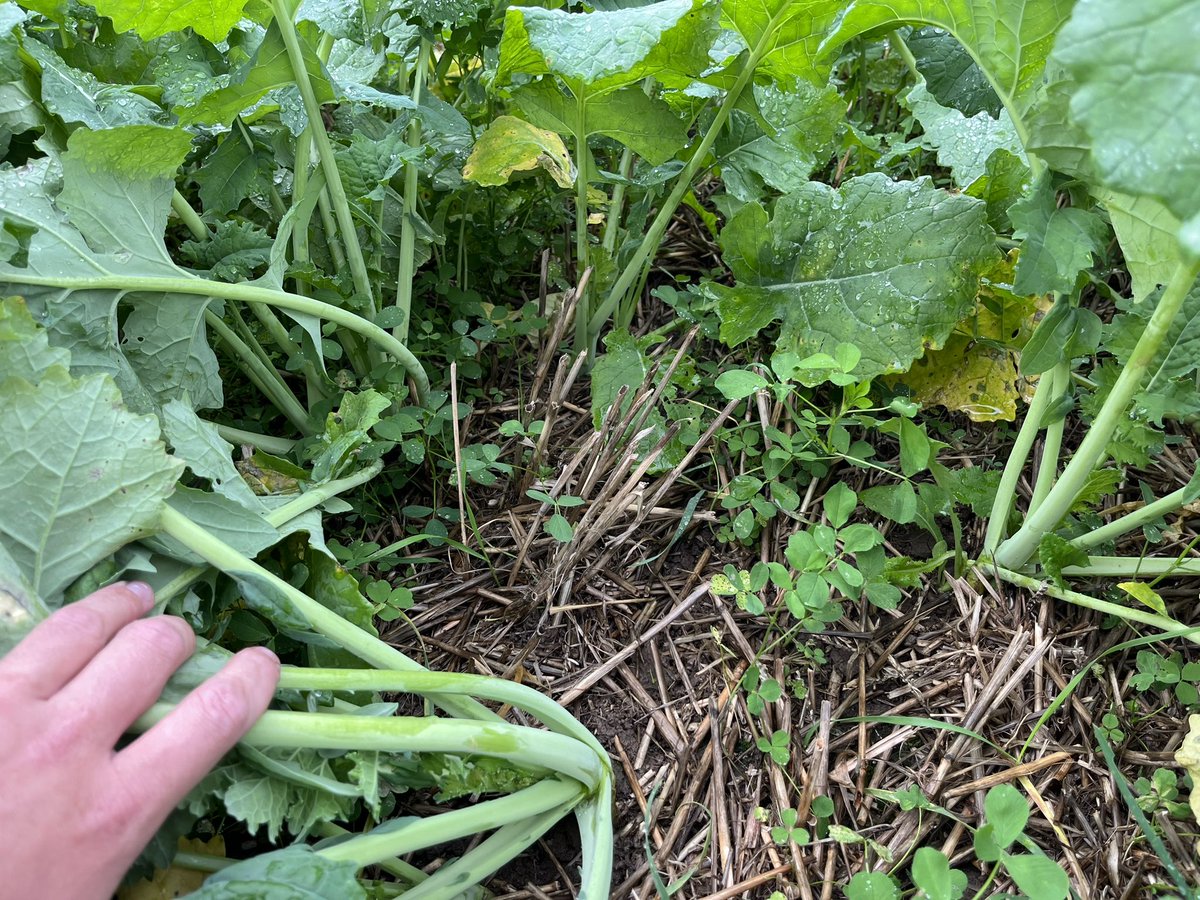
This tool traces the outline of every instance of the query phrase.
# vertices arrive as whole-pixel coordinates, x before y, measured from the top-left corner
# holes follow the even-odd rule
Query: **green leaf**
[[[1200,0],[1147,0],[1135,4],[1118,0],[1079,0],[1055,47],[1054,57],[1078,84],[1070,100],[1070,114],[1091,139],[1092,160],[1100,180],[1113,189],[1135,196],[1147,195],[1159,199],[1184,223],[1200,213],[1200,111],[1195,104],[1180,101],[1200,89],[1200,58],[1194,52],[1200,15]]]
[[[932,446],[923,425],[918,425],[912,419],[904,418],[900,420],[900,460],[902,473],[910,478],[928,467],[932,457]]]
[[[352,135],[349,146],[336,151],[336,159],[348,197],[355,200],[383,200],[386,192],[385,186],[405,163],[419,163],[424,154],[424,148],[408,146],[403,131],[396,127],[377,139],[358,132]]]
[[[906,480],[894,485],[884,485],[868,488],[861,493],[861,500],[864,506],[898,524],[909,524],[916,521],[919,509],[916,493],[911,483]]]
[[[232,461],[233,446],[221,437],[215,425],[201,420],[187,404],[174,398],[164,405],[160,416],[164,435],[172,448],[174,456],[187,464],[194,474],[210,481],[213,491],[261,515],[266,512],[265,507],[244,480]]]
[[[1068,293],[1073,290],[1078,273],[1092,265],[1093,257],[1104,253],[1109,230],[1103,220],[1094,212],[1074,207],[1059,207],[1049,175],[1043,175],[1029,195],[1013,204],[1008,211],[1014,226],[1014,237],[1023,240],[1013,290],[1018,295],[1046,294],[1053,292]]]
[[[180,245],[180,254],[192,267],[206,271],[215,280],[234,282],[248,280],[252,272],[269,264],[274,240],[265,230],[249,222],[229,219],[223,219],[211,231],[207,240],[189,240]]]
[[[714,152],[720,161],[722,181],[727,191],[740,200],[749,201],[762,198],[767,187],[783,192],[795,190],[803,186],[816,167],[826,161],[835,149],[835,143],[844,127],[844,102],[833,86],[817,87],[797,77],[781,82],[753,85],[753,111],[735,109],[714,145]]]
[[[1145,582],[1127,582],[1118,583],[1117,587],[1133,598],[1164,617],[1168,614],[1163,598]]]
[[[984,810],[987,823],[993,827],[995,840],[1003,848],[1007,848],[1022,834],[1029,816],[1028,804],[1024,796],[1016,789],[1010,785],[1000,785],[990,789],[984,797]]]
[[[70,364],[70,354],[64,350],[50,346],[45,331],[38,327],[22,299],[18,297],[0,298],[0,383],[9,378],[18,378],[36,384],[47,370],[53,367],[67,368]]]
[[[1092,189],[1093,195],[1104,204],[1121,248],[1125,263],[1133,282],[1133,295],[1135,302],[1140,303],[1146,300],[1158,286],[1166,284],[1181,261],[1180,247],[1176,239],[1180,226],[1178,219],[1160,201],[1148,196],[1135,197],[1095,185]]]
[[[722,13],[749,47],[764,46],[766,50],[756,72],[778,81],[799,77],[822,85],[827,80],[828,70],[819,63],[822,40],[830,30],[839,6],[826,0],[727,0],[722,5]]]
[[[0,469],[6,474],[0,485],[0,537],[34,593],[46,599],[55,597],[78,576],[130,541],[154,533],[164,500],[170,495],[183,466],[166,456],[155,417],[129,414],[111,378],[97,374],[76,380],[59,366],[47,369],[38,384],[11,377],[0,387],[6,401],[0,405]]]
[[[230,83],[202,97],[194,105],[177,107],[174,111],[184,125],[200,124],[221,125],[230,123],[237,115],[263,98],[268,92],[294,84],[294,74],[278,24],[273,21],[253,57],[231,76]],[[314,50],[301,36],[300,41],[303,60],[318,103],[332,102],[335,98],[333,89]]]
[[[214,43],[223,41],[241,18],[247,0],[97,0],[94,4],[100,14],[111,19],[117,31],[134,31],[147,40],[172,32],[189,28]]]
[[[715,386],[727,400],[742,399],[767,386],[769,382],[761,375],[754,371],[739,369],[722,371],[715,380]]]
[[[857,494],[842,482],[838,482],[828,490],[822,500],[823,509],[830,525],[835,528],[840,528],[847,522],[857,505],[858,499]]]
[[[969,118],[956,109],[944,107],[936,100],[922,81],[908,91],[903,101],[920,123],[924,131],[923,143],[937,151],[937,159],[941,165],[951,169],[954,182],[961,188],[966,188],[985,175],[987,161],[996,150],[1005,150],[1027,165],[1025,153],[1011,118],[1005,109],[996,119],[987,112],[979,112]]]
[[[747,204],[732,217],[720,236],[725,259],[737,278],[738,286],[705,285],[704,292],[716,297],[722,339],[732,347],[756,336],[775,320],[783,320],[771,365],[776,372],[793,370],[795,380],[808,383],[794,362],[817,352],[832,353],[838,343],[853,343],[863,354],[854,375],[863,381],[888,372],[904,371],[931,346],[940,346],[974,303],[979,273],[996,252],[982,202],[936,190],[928,180],[896,183],[880,173],[852,179],[836,190],[814,182],[780,199],[770,220],[760,204]]]
[[[966,890],[967,880],[965,874],[956,869],[952,870],[944,853],[930,847],[921,847],[915,853],[911,870],[913,880],[917,887],[921,889],[929,900],[958,900]]]
[[[1200,286],[1195,286],[1185,297],[1180,311],[1172,321],[1164,338],[1148,368],[1145,390],[1150,391],[1163,387],[1171,380],[1192,374],[1200,365]],[[1105,329],[1104,346],[1123,364],[1127,364],[1132,357],[1135,346],[1149,320],[1154,304],[1153,300],[1145,304],[1118,303],[1122,310]]]
[[[567,148],[555,132],[539,128],[513,116],[500,116],[493,120],[476,142],[463,172],[464,179],[486,186],[507,184],[515,173],[532,171],[542,168],[559,187],[570,188],[574,182],[573,166]]]
[[[569,521],[562,514],[555,512],[547,521],[545,525],[546,531],[560,543],[569,543],[575,534]]]
[[[1062,537],[1052,532],[1043,536],[1039,544],[1039,561],[1047,574],[1059,587],[1064,586],[1062,569],[1068,566],[1084,566],[1088,564],[1087,552],[1071,545]]]
[[[954,108],[966,116],[973,116],[980,112],[986,112],[995,119],[999,117],[1003,106],[987,78],[966,49],[951,35],[939,29],[926,27],[912,31],[906,41],[930,92],[942,106]]]
[[[486,0],[404,0],[400,8],[407,11],[410,19],[415,19],[427,27],[442,26],[456,27],[476,19],[483,11],[489,11],[494,7]]]
[[[847,900],[897,900],[900,896],[900,891],[896,884],[885,872],[857,872],[845,887]]]
[[[27,40],[23,44],[25,50],[37,63],[41,70],[41,100],[47,111],[58,116],[68,124],[80,123],[92,129],[103,129],[136,124],[154,123],[164,119],[163,111],[154,103],[122,85],[105,84],[92,74],[69,66],[46,45],[36,40]]]
[[[903,24],[936,26],[951,34],[970,52],[1008,108],[1023,111],[1038,85],[1056,34],[1070,13],[1074,0],[854,0],[841,14],[821,49],[827,52],[866,32],[894,28]]]
[[[249,197],[266,196],[272,185],[274,163],[267,154],[259,152],[257,147],[251,147],[239,132],[235,130],[225,136],[215,151],[206,156],[202,165],[193,175],[205,212],[217,216],[223,216],[239,207]]]
[[[575,96],[604,93],[637,83],[648,77],[684,86],[712,64],[707,51],[715,32],[715,6],[699,0],[661,0],[646,6],[610,12],[573,13],[530,7],[511,7],[506,11],[496,83],[502,85],[511,81],[514,75],[555,75],[561,78]]]
[[[1034,854],[1006,855],[1002,857],[1004,866],[1019,889],[1029,896],[1041,900],[1063,900],[1069,895],[1069,879],[1059,865],[1044,855]]]

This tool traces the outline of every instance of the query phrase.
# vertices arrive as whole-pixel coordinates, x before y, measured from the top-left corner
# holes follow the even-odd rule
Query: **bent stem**
[[[414,355],[387,331],[351,311],[317,300],[282,291],[244,283],[232,284],[182,275],[178,277],[130,277],[113,275],[92,277],[45,277],[15,272],[5,275],[9,283],[66,288],[70,290],[90,290],[103,289],[175,293],[263,304],[313,315],[333,322],[377,345],[396,359],[414,382],[418,401],[423,403],[429,389],[428,377]]]
[[[1129,621],[1144,624],[1165,632],[1186,632],[1189,626],[1171,618],[1122,606],[1077,592],[1059,587],[1019,573],[1006,568],[992,565],[985,568],[1008,583],[1036,592],[1040,592],[1076,605]],[[1200,634],[1192,633],[1181,635],[1200,646]]]
[[[210,235],[208,230],[199,216],[179,191],[174,189],[171,199],[172,209],[191,234],[196,241],[205,241],[209,239]]]
[[[212,535],[169,506],[163,505],[159,524],[162,532],[174,538],[214,567],[233,577],[269,586],[307,620],[313,629],[329,638],[349,652],[377,668],[425,672],[425,668],[404,654],[354,625]],[[452,714],[465,718],[498,722],[500,717],[471,698],[435,695],[430,699]]]
[[[1010,569],[1019,568],[1033,555],[1042,537],[1057,526],[1104,457],[1110,439],[1135,394],[1200,270],[1200,261],[1179,264],[1176,269],[1134,350],[1079,447],[1041,506],[1030,514],[1018,532],[996,550],[995,559],[999,566]]]
[[[1116,538],[1178,510],[1195,497],[1196,489],[1190,486],[1185,486],[1095,529],[1068,542],[1072,546],[1085,551]]]
[[[276,456],[286,456],[294,448],[296,441],[290,439],[263,435],[234,427],[220,424],[215,425],[222,438],[236,445],[243,444],[248,444]]]

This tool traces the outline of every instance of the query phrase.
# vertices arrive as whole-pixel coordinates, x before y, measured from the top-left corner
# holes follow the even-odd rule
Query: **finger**
[[[195,689],[169,715],[117,754],[114,759],[117,778],[127,791],[137,792],[136,805],[145,810],[155,828],[191,789],[249,729],[268,706],[279,677],[279,660],[266,648],[252,648],[238,653],[219,673]]]
[[[89,736],[110,749],[132,723],[155,702],[171,675],[190,655],[195,645],[194,633],[184,620],[171,616],[162,615],[132,622],[120,630],[110,641],[51,701],[66,712],[80,717]]]
[[[0,663],[0,685],[19,685],[20,689],[42,699],[52,696],[82,669],[109,641],[119,629],[143,615],[152,607],[154,600],[152,588],[140,582],[114,584],[98,590],[82,600],[65,606],[37,625]]]

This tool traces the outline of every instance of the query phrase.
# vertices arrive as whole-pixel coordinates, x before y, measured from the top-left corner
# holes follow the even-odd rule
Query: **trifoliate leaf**
[[[464,179],[486,186],[505,185],[515,173],[543,169],[560,187],[569,188],[574,184],[573,169],[569,153],[561,138],[554,132],[539,128],[513,116],[501,116],[493,120],[476,142],[463,172]]]
[[[5,381],[0,392],[0,469],[6,474],[0,485],[0,538],[32,589],[43,598],[53,598],[77,577],[123,545],[154,532],[162,507],[183,467],[166,456],[155,417],[129,414],[112,379],[98,374],[74,380],[64,368],[48,368],[37,385],[15,377]]]
[[[1200,0],[1144,0],[1135,4],[1120,0],[1078,0],[1055,46],[1054,57],[1078,83],[1070,102],[1070,115],[1091,138],[1092,157],[1099,179],[1110,187],[1134,196],[1150,195],[1162,201],[1182,222],[1200,212],[1200,106],[1180,101],[1200,90],[1200,57],[1193,51],[1200,39]]]
[[[783,360],[830,352],[840,343],[856,344],[862,354],[854,375],[864,380],[886,373],[904,371],[929,347],[941,346],[957,323],[973,305],[980,271],[995,257],[994,239],[981,202],[935,189],[927,179],[896,184],[882,174],[848,180],[838,191],[814,182],[778,200],[773,218],[757,203],[747,204],[731,218],[721,237],[725,260],[738,280],[735,288],[709,284],[703,290],[716,298],[722,340],[733,346],[750,339],[778,319],[782,322],[772,362],[776,373],[787,368]]]
[[[1014,292],[1024,295],[1072,292],[1078,273],[1092,265],[1093,255],[1103,254],[1108,232],[1104,222],[1095,212],[1078,208],[1058,206],[1056,195],[1048,175],[1043,175],[1030,194],[1010,207],[1009,214],[1014,226],[1014,237],[1023,240],[1014,283]]]

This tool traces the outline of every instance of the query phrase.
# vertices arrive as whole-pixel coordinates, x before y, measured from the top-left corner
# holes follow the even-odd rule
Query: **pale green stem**
[[[1194,492],[1190,487],[1183,487],[1165,496],[1074,539],[1068,542],[1073,546],[1086,551],[1107,541],[1113,540],[1142,526],[1180,509]]]
[[[919,70],[916,59],[905,41],[898,31],[892,31],[888,36],[889,43],[903,61],[916,81],[921,82],[925,80]]]
[[[651,257],[657,250],[675,213],[704,162],[744,89],[751,81],[756,68],[774,43],[776,29],[793,11],[791,5],[784,3],[766,26],[762,36],[722,102],[712,122],[682,171],[677,177],[673,189],[661,206],[640,245],[603,302],[592,315],[587,329],[591,337],[596,337],[618,305],[641,278],[643,269],[652,262]]]
[[[1029,506],[1028,513],[1034,512],[1046,498],[1057,476],[1066,417],[1061,416],[1048,425],[1044,439],[1041,458]],[[1064,392],[1069,384],[1070,362],[1065,361],[1055,366],[1049,374],[1052,378],[1053,388],[1050,404],[1054,404]]]
[[[1035,592],[1043,592],[1051,596],[1073,604],[1127,620],[1144,624],[1165,632],[1185,630],[1189,627],[1168,617],[1126,607],[1053,585],[1002,567],[988,566],[987,570],[995,573],[1005,581]],[[1189,634],[1183,637],[1200,645],[1200,634]]]
[[[224,313],[229,318],[231,326],[261,363],[265,370],[271,372],[273,377],[279,381],[280,387],[284,387],[283,381],[271,358],[267,353],[246,321],[240,308],[234,304],[230,304],[225,307]],[[211,309],[205,311],[211,314]]]
[[[310,314],[333,322],[377,345],[396,359],[405,369],[416,385],[418,401],[423,402],[429,388],[428,378],[416,357],[387,331],[352,312],[324,302],[290,293],[243,283],[231,284],[184,276],[176,277],[138,277],[105,275],[93,277],[44,277],[26,274],[22,271],[15,271],[4,276],[7,283],[59,287],[71,290],[90,290],[157,291],[264,304]]]
[[[382,751],[392,753],[442,753],[486,756],[537,770],[559,773],[593,790],[605,774],[591,750],[572,738],[498,720],[482,721],[467,719],[402,716],[383,717],[269,710],[264,713],[240,741],[248,746],[258,748]],[[156,703],[133,724],[131,732],[144,733],[174,711],[176,704]]]
[[[354,625],[218,539],[165,504],[160,519],[161,530],[182,543],[211,565],[231,576],[247,576],[260,584],[265,583],[294,607],[316,630],[364,661],[379,668],[413,671],[427,671],[420,664]],[[455,715],[488,721],[499,722],[496,714],[474,701],[465,697],[432,698],[443,708]]]
[[[1042,505],[1028,517],[1019,531],[997,549],[995,556],[997,564],[1006,568],[1017,568],[1023,565],[1035,551],[1042,537],[1057,526],[1105,455],[1109,441],[1144,378],[1145,374],[1200,270],[1200,261],[1179,264],[1176,268],[1133,352],[1080,445]]]
[[[1087,566],[1068,566],[1063,568],[1063,574],[1080,577],[1126,577],[1133,578],[1141,576],[1191,576],[1200,575],[1200,558],[1120,557],[1090,556]]]
[[[576,156],[577,160],[575,214],[576,260],[576,278],[581,280],[589,265],[588,192],[589,151],[587,142],[585,97],[582,93],[576,99]],[[589,285],[585,282],[576,300],[574,349],[577,354],[588,350],[591,301]]]
[[[988,519],[983,548],[983,555],[991,554],[1005,537],[1008,520],[1015,503],[1017,485],[1041,425],[1041,421],[1054,393],[1053,379],[1044,372],[1036,384],[1034,396],[1027,409],[1020,428],[1005,463],[995,498]]]
[[[377,861],[375,864],[389,873],[412,884],[420,883],[430,877],[426,873],[412,865],[399,859],[392,858]],[[316,823],[315,830],[324,837],[334,837],[353,836],[355,834],[331,822]]]
[[[346,267],[346,257],[338,237],[338,232],[327,191],[323,188],[318,197],[317,202],[318,210],[326,240],[326,244],[336,269],[342,272]]]
[[[282,0],[272,0],[272,8],[284,42],[295,80],[303,102],[319,160],[326,176],[326,186],[346,249],[352,277],[356,291],[367,298],[369,310],[375,310],[368,272],[329,137],[324,127],[320,108],[304,60],[298,36],[287,3]]]
[[[216,427],[220,435],[226,440],[236,445],[249,444],[271,454],[278,456],[286,456],[294,448],[296,441],[290,439],[264,435],[225,425],[217,424]]]
[[[281,506],[267,513],[264,517],[267,522],[278,528],[315,507],[342,493],[369,481],[382,471],[383,465],[382,460],[377,460],[370,465],[348,476],[321,483],[305,491],[296,498]]]
[[[468,807],[419,819],[412,819],[399,826],[390,823],[382,828],[362,834],[318,851],[323,857],[338,861],[352,861],[360,867],[371,865],[383,860],[500,828],[508,824],[555,810],[565,805],[570,808],[582,798],[583,790],[579,782],[548,778],[529,787],[504,797],[476,803]]]
[[[395,304],[401,315],[400,321],[393,330],[393,334],[398,340],[405,341],[410,327],[415,266],[415,251],[416,231],[413,219],[416,214],[419,168],[415,160],[405,163],[404,180],[403,213],[401,224],[398,273]],[[430,44],[428,38],[421,37],[414,68],[411,99],[419,108],[424,88]],[[410,147],[419,147],[421,143],[421,127],[419,118],[415,113],[406,131],[406,141]]]
[[[206,322],[217,334],[220,339],[236,354],[246,373],[259,389],[295,427],[305,434],[313,432],[308,413],[273,368],[265,365],[245,342],[227,326],[220,317],[206,310],[204,315]]]
[[[235,864],[236,860],[223,857],[219,857],[206,854],[183,851],[178,851],[171,861],[172,867],[178,867],[196,871],[214,873]]]
[[[405,892],[404,896],[410,900],[455,900],[461,896],[464,885],[478,884],[529,847],[568,812],[573,804],[567,803],[546,813],[504,826],[462,857],[442,867],[427,880]],[[607,900],[607,894],[601,896],[581,891],[579,900]]]
[[[175,189],[172,194],[171,203],[172,208],[176,215],[197,241],[205,241],[209,239],[210,235],[208,230],[198,215],[179,191]]]
[[[620,228],[620,220],[622,215],[627,187],[625,181],[631,177],[633,165],[633,154],[629,148],[625,147],[622,152],[618,168],[618,173],[624,180],[618,182],[614,187],[603,239],[603,246],[610,256],[615,255],[617,238]]]
[[[383,464],[380,459],[350,476],[325,482],[312,488],[293,500],[267,513],[263,518],[273,527],[280,528],[300,515],[338,494],[367,482],[381,471]],[[207,571],[208,566],[195,566],[184,570],[156,593],[159,610],[173,598],[184,591]],[[224,437],[229,438],[228,432],[238,432],[238,429],[229,429],[224,426],[218,426]],[[257,438],[262,436],[250,435]],[[284,448],[283,453],[289,452]]]

